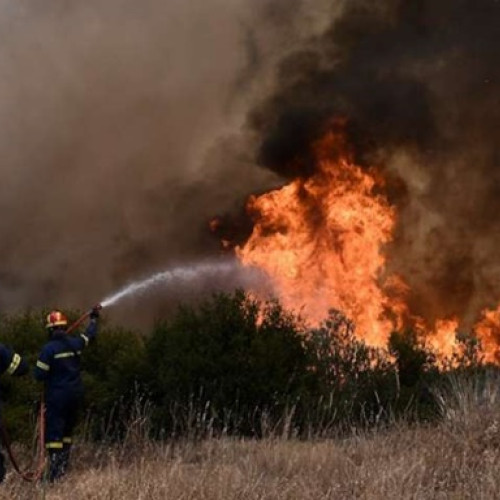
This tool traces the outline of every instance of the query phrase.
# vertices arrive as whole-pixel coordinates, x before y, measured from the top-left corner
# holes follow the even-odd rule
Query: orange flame
[[[385,346],[390,332],[410,325],[427,336],[428,342],[440,355],[451,355],[456,347],[455,336],[459,323],[457,318],[437,320],[432,329],[422,318],[411,315],[405,301],[409,288],[399,275],[385,276],[384,246],[391,241],[396,221],[396,211],[383,194],[384,182],[381,173],[377,169],[365,170],[354,164],[343,132],[334,125],[315,146],[316,174],[306,179],[297,179],[281,188],[259,196],[251,196],[246,207],[254,220],[253,232],[245,245],[236,248],[236,254],[245,265],[256,266],[267,272],[273,282],[276,294],[286,308],[300,312],[305,320],[314,325],[326,318],[330,308],[339,309],[355,322],[358,335],[371,345]],[[500,307],[495,311],[484,311],[482,320],[474,329],[490,354],[488,360],[494,360],[500,340]]]
[[[441,319],[436,321],[434,329],[428,335],[430,346],[438,353],[442,355],[448,356],[452,355],[456,346],[456,334],[459,324],[458,318],[452,318],[450,319]]]
[[[474,330],[478,338],[481,342],[485,355],[485,361],[499,363],[500,359],[500,305],[494,310],[483,310],[481,318],[475,326]]]
[[[331,129],[316,146],[315,150],[318,172],[307,180],[297,179],[280,189],[249,200],[248,209],[255,219],[253,233],[245,245],[236,249],[238,256],[244,264],[256,266],[266,271],[273,280],[278,295],[285,307],[300,311],[309,322],[316,323],[326,318],[329,308],[340,309],[356,322],[357,328],[370,344],[381,345],[385,343],[395,321],[388,313],[391,301],[380,284],[385,263],[381,248],[391,240],[396,217],[395,210],[383,195],[375,193],[376,188],[381,186],[381,178],[376,177],[375,172],[366,172],[352,162],[349,156],[343,135]],[[403,308],[395,299],[392,311],[399,318],[398,307]]]

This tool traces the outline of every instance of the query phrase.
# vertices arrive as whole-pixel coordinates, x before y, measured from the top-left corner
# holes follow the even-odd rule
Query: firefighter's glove
[[[98,319],[100,315],[100,313],[99,308],[95,307],[90,311],[89,318],[92,319]]]

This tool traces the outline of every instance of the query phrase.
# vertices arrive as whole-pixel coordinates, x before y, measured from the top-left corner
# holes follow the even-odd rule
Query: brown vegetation
[[[46,498],[51,500],[82,499],[214,499],[360,499],[491,499],[500,497],[500,475],[499,391],[497,381],[492,379],[480,385],[474,381],[454,383],[452,392],[438,394],[443,413],[442,423],[433,425],[396,423],[388,429],[360,433],[353,430],[351,437],[304,441],[273,436],[259,441],[224,438],[192,442],[157,444],[133,435],[120,448],[81,444],[76,450],[73,470],[60,485],[46,487]],[[21,483],[11,472],[1,492],[1,498],[33,499],[43,497],[42,487]]]

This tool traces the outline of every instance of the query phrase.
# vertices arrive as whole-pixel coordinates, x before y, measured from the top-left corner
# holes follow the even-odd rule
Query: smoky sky
[[[492,0],[365,0],[182,0],[24,1],[0,0],[0,311],[30,307],[80,307],[93,303],[127,282],[172,265],[218,255],[220,245],[208,229],[210,217],[240,214],[248,194],[273,188],[298,175],[307,176],[314,172],[310,146],[333,116],[348,118],[347,131],[359,164],[382,166],[391,181],[387,195],[399,209],[395,239],[385,251],[390,255],[388,273],[398,272],[410,283],[412,310],[430,319],[454,313],[470,323],[482,307],[493,306],[500,299],[499,228],[496,215],[499,208],[500,34],[500,3]],[[177,290],[184,299],[191,291]]]
[[[282,181],[272,172],[255,167],[255,139],[244,126],[248,110],[271,89],[274,62],[293,39],[297,41],[309,37],[317,27],[317,15],[308,14],[298,23],[295,14],[301,3],[296,0],[154,0],[24,1],[0,0],[0,312],[36,307],[50,308],[87,307],[132,281],[173,266],[219,256],[221,244],[208,229],[212,216],[242,212],[248,194],[278,185]],[[116,318],[130,324],[137,315],[151,320],[176,302],[208,291],[215,283],[198,282],[125,304]],[[242,284],[239,276],[223,279],[226,290]]]
[[[413,311],[430,319],[457,314],[468,327],[482,308],[495,306],[500,298],[498,247],[500,243],[500,225],[498,221],[500,180],[500,2],[493,0],[387,0],[381,1],[347,0],[325,29],[282,57],[276,64],[276,87],[248,114],[248,126],[260,136],[257,159],[261,165],[287,178],[312,175],[315,169],[310,146],[324,131],[325,125],[334,116],[348,118],[347,132],[359,164],[382,166],[397,189],[388,188],[387,196],[398,208],[398,221],[394,242],[385,250],[389,255],[389,272],[399,272],[411,286],[410,304]]]
[[[240,119],[238,78],[249,65],[243,35],[247,2],[214,0],[193,2],[149,0],[141,1],[119,0],[75,2],[62,0],[17,2],[4,0],[0,2],[0,311],[31,307],[85,307],[129,281],[185,260],[218,253],[218,243],[208,232],[209,217],[240,203],[253,187],[262,189],[262,180],[270,176],[255,173],[247,152],[241,147],[238,129]]]

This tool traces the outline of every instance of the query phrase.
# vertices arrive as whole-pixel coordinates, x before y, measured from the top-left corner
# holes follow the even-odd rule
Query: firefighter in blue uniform
[[[35,368],[35,379],[45,382],[46,420],[46,447],[48,451],[50,460],[49,481],[53,482],[61,478],[66,472],[69,462],[72,439],[72,433],[77,421],[78,412],[83,396],[83,387],[81,376],[80,358],[82,351],[95,337],[97,333],[97,322],[99,315],[99,308],[95,307],[89,314],[90,322],[85,332],[77,336],[68,335],[66,331],[68,320],[60,311],[53,311],[47,317],[46,327],[49,334],[49,340],[42,349]]]
[[[28,366],[25,360],[21,358],[21,356],[2,344],[0,344],[0,374],[8,373],[9,375],[18,376],[22,376],[28,372]],[[3,455],[0,451],[0,484],[4,480],[6,472]]]

